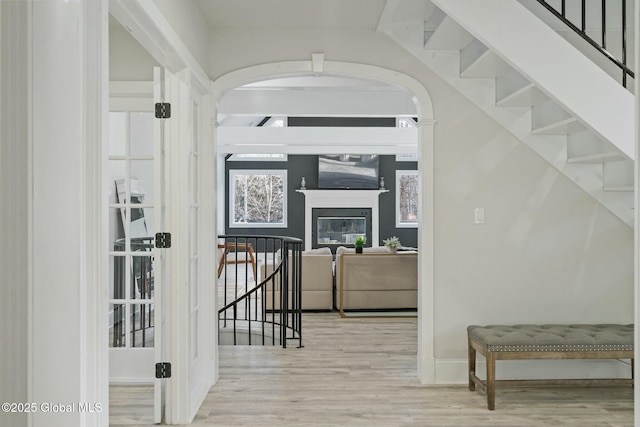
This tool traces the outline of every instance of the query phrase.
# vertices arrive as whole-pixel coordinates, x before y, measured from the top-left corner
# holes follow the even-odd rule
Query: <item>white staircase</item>
[[[379,29],[387,34],[470,100],[627,224],[633,227],[634,121],[634,98],[632,94],[546,24],[526,7],[536,7],[537,1],[523,2],[492,0],[389,0],[380,22]]]

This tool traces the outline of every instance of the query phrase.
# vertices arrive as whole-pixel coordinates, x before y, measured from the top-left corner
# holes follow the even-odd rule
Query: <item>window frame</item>
[[[418,184],[419,182],[419,170],[396,170],[396,181],[395,185],[396,195],[396,228],[418,228],[419,218],[415,221],[402,221],[400,208],[401,204],[401,193],[400,189],[401,181],[401,177],[404,175],[409,175],[418,177]],[[419,197],[419,188],[416,195],[416,197]]]
[[[259,154],[255,154],[241,153],[239,154],[233,154],[226,160],[230,162],[241,161],[271,162],[288,162],[288,155],[279,153]]]
[[[229,169],[228,183],[229,201],[229,208],[228,212],[229,216],[228,224],[229,228],[288,228],[288,217],[287,212],[288,206],[287,199],[288,201],[287,169]],[[282,177],[283,183],[283,196],[282,203],[283,221],[279,223],[241,223],[235,222],[235,177],[239,175],[278,175]]]
[[[418,154],[416,153],[407,153],[403,154],[397,154],[396,157],[396,162],[417,162],[418,160]]]

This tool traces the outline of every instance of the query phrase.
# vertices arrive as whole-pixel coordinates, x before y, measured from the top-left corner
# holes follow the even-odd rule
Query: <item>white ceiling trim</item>
[[[334,89],[319,89],[315,88],[308,90],[303,89],[283,90],[262,89],[244,90],[233,90],[223,97],[218,104],[218,113],[232,115],[271,116],[277,115],[290,116],[321,116],[380,117],[413,116],[417,115],[417,110],[411,94],[406,91],[381,91],[361,89],[356,90]]]
[[[219,127],[218,132],[218,151],[222,153],[243,153],[264,154],[268,153],[303,154],[401,154],[418,152],[418,128],[367,128],[299,127],[271,128],[263,127],[250,128],[246,127]]]

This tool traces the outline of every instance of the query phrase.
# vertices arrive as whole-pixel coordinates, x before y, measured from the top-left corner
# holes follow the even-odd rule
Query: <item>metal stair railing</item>
[[[240,336],[247,336],[248,344],[268,345],[280,344],[285,349],[289,340],[298,340],[298,348],[302,347],[302,301],[301,297],[302,257],[303,241],[295,238],[276,236],[219,235],[218,279],[225,272],[221,283],[215,283],[221,293],[222,306],[218,311],[219,331],[231,331],[233,336],[233,344],[237,346]],[[254,341],[253,334],[259,335],[258,342]],[[241,269],[237,266],[243,264],[246,268]]]
[[[635,78],[634,71],[628,66],[627,59],[627,0],[621,0],[621,34],[622,58],[617,58],[612,53],[607,50],[607,26],[606,21],[608,6],[611,6],[612,1],[601,0],[601,37],[599,41],[595,40],[586,33],[587,5],[586,0],[581,0],[581,22],[577,25],[567,18],[566,0],[561,0],[560,12],[546,0],[537,0],[538,2],[597,50],[620,69],[622,73],[622,84],[626,89],[628,77]]]

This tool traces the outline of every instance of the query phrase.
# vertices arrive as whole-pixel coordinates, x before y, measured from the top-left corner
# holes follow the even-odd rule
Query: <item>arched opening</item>
[[[434,120],[431,99],[423,85],[409,76],[390,70],[368,65],[329,61],[325,61],[322,54],[314,54],[312,60],[272,63],[247,68],[224,75],[215,81],[213,85],[212,107],[214,127],[214,140],[216,147],[221,147],[225,142],[221,136],[218,114],[223,98],[234,89],[252,83],[269,80],[298,77],[326,76],[351,79],[355,81],[380,82],[391,87],[399,87],[411,94],[417,119],[416,126],[416,141],[418,158],[419,194],[419,210],[420,224],[418,230],[418,338],[417,370],[419,382],[427,384],[435,382],[435,367],[433,351],[434,309],[433,214],[433,170]],[[227,146],[223,147],[225,152],[255,152],[261,150],[258,146],[241,145],[235,148]],[[284,144],[282,151],[291,153],[305,151],[303,147],[294,147]],[[218,167],[218,180],[224,170]],[[218,219],[219,231],[224,222]],[[218,192],[225,190],[217,185]],[[263,152],[270,152],[263,148]]]

